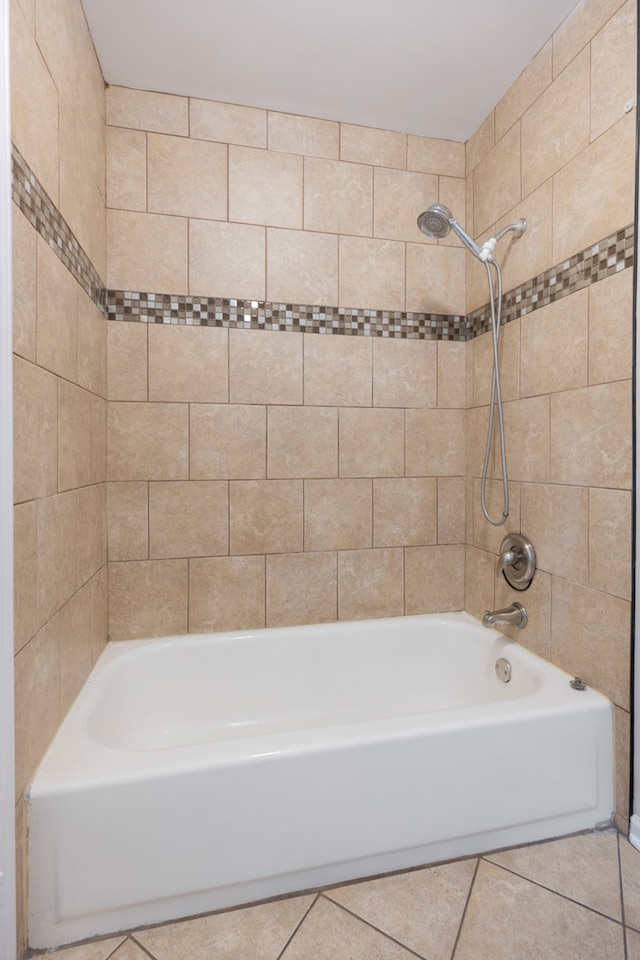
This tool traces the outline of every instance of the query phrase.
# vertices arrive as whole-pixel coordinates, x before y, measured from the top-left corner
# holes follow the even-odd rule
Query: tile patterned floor
[[[613,829],[538,844],[357,883],[325,891],[163,925],[60,950],[46,956],[52,960],[413,960],[613,960],[640,960],[640,853]]]

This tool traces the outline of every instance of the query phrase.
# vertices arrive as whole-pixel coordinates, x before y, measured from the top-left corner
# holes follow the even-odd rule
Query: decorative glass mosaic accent
[[[134,320],[151,323],[166,323],[316,333],[415,339],[465,340],[467,335],[465,317],[430,314],[277,303],[252,300],[182,296],[114,291],[107,291],[107,306],[109,318],[117,320]]]
[[[491,316],[489,303],[465,316],[277,303],[263,301],[106,290],[97,272],[68,225],[17,149],[12,147],[12,196],[14,201],[109,320],[195,325],[360,336],[451,341],[468,341],[490,330]],[[507,323],[633,265],[635,232],[631,224],[503,295],[502,323]]]
[[[45,240],[101,311],[106,315],[106,291],[98,273],[64,218],[46,192],[16,147],[12,144],[12,199],[32,225]]]

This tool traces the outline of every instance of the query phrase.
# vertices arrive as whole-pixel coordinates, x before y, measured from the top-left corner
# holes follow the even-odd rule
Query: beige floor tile
[[[487,862],[481,862],[453,960],[570,960],[624,960],[623,930],[621,925]]]
[[[488,860],[567,897],[617,920],[621,920],[621,900],[616,831],[608,830],[525,847],[489,856]]]
[[[282,956],[282,960],[352,960],[408,960],[415,955],[410,953],[401,946],[324,898],[320,898],[314,906]]]
[[[476,865],[476,860],[467,860],[343,887],[329,892],[327,896],[377,928],[430,960],[450,960]]]
[[[312,897],[301,897],[243,909],[164,926],[136,934],[136,940],[158,960],[240,960],[276,960],[312,902]]]
[[[640,960],[640,933],[628,928],[626,932],[627,942],[627,960]]]
[[[620,855],[623,891],[625,918],[626,924],[640,931],[640,851],[636,850],[625,838],[620,837]]]
[[[76,946],[61,949],[52,954],[53,960],[106,960],[111,957],[114,952],[124,941],[124,937],[117,937]],[[118,953],[118,960],[131,960],[124,954]]]
[[[109,955],[108,960],[149,960],[149,956],[133,939],[127,939],[116,951],[113,955]]]

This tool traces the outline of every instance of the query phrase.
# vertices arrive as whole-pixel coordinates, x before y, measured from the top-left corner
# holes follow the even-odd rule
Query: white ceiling
[[[246,0],[82,0],[106,81],[111,84],[254,106],[465,142],[579,0]]]

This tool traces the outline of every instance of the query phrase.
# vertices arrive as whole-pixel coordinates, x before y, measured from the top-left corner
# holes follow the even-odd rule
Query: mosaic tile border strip
[[[490,330],[491,315],[489,302],[466,316],[278,303],[263,301],[106,290],[95,268],[70,228],[18,150],[12,144],[12,198],[33,226],[43,237],[105,316],[110,320],[211,326],[391,338],[467,341]],[[507,323],[631,266],[634,262],[635,227],[631,224],[503,295],[502,323]]]
[[[99,275],[90,259],[78,241],[73,232],[16,147],[12,143],[12,199],[37,231],[42,236],[93,301],[106,317],[106,291]]]

